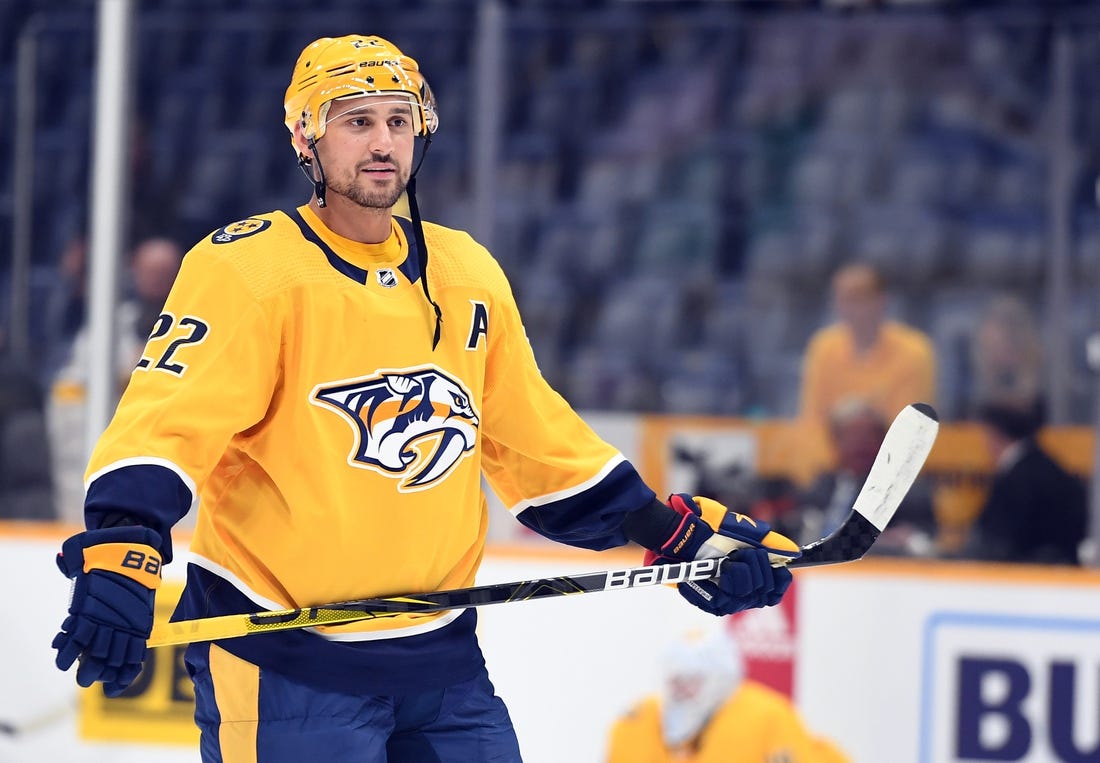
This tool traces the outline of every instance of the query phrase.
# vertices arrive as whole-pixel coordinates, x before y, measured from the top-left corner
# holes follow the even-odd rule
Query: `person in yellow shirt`
[[[887,318],[887,295],[883,278],[874,267],[863,263],[845,265],[835,273],[832,282],[832,297],[838,321],[820,329],[811,337],[804,357],[800,412],[804,419],[820,424],[826,422],[833,407],[846,398],[859,397],[870,402],[886,421],[890,421],[907,405],[916,401],[935,405],[936,364],[934,347],[929,337],[917,329]]]
[[[789,700],[782,694],[758,682],[746,678],[739,648],[724,622],[706,631],[695,631],[669,645],[660,661],[662,686],[659,692],[643,699],[613,725],[609,736],[606,763],[848,763],[848,757],[831,741],[810,732]]]

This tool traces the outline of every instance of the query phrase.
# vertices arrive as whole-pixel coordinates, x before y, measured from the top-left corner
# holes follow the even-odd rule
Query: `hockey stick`
[[[75,702],[71,700],[66,701],[50,707],[26,720],[20,721],[4,719],[0,721],[0,735],[12,737],[17,737],[37,732],[63,720],[74,713],[76,709]]]
[[[308,608],[227,615],[186,621],[156,623],[147,644],[152,647],[231,638],[252,634],[389,617],[404,613],[423,613],[567,595],[712,579],[720,574],[723,557],[683,562],[497,584],[400,596],[353,600]],[[893,516],[927,458],[938,432],[938,420],[932,407],[919,403],[905,407],[891,426],[847,520],[829,536],[801,548],[802,556],[788,563],[789,567],[805,567],[854,561],[864,556]]]

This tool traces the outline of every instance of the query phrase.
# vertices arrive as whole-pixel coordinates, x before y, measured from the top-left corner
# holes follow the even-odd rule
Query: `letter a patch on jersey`
[[[447,477],[461,460],[472,452],[476,444],[480,417],[473,406],[470,393],[461,383],[433,367],[379,371],[371,376],[318,385],[311,394],[311,403],[334,410],[353,426],[355,441],[347,462],[354,467],[370,469],[399,481],[398,491],[407,492],[429,488]]]
[[[475,300],[470,300],[472,305],[470,329],[466,346],[466,350],[476,350],[482,337],[487,337],[488,329],[488,306],[483,302]]]

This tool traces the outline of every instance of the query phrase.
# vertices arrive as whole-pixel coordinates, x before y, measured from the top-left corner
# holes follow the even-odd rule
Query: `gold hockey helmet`
[[[352,97],[381,95],[407,99],[412,107],[413,126],[418,136],[428,136],[438,128],[438,120],[435,99],[415,60],[405,55],[391,42],[376,36],[353,35],[337,38],[321,38],[308,45],[299,56],[284,100],[285,124],[293,136],[295,124],[300,124],[305,138],[316,140],[324,136],[328,111],[334,100]]]

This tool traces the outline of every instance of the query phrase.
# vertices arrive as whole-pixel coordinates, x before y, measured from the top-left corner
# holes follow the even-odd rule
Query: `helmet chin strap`
[[[299,155],[298,166],[314,186],[314,191],[319,207],[324,208],[326,204],[326,183],[324,171],[317,152],[315,139],[310,137],[308,145],[313,157],[312,161],[307,160],[304,155]],[[316,173],[311,169],[315,165]]]
[[[406,189],[414,235],[416,243],[421,284],[424,294],[434,311],[434,328],[432,346],[433,351],[437,346],[441,336],[442,313],[439,305],[432,297],[429,289],[427,274],[428,255],[421,218],[415,194],[416,184],[416,176],[422,164],[431,142],[431,134],[424,135],[424,146],[419,160],[410,175]]]

